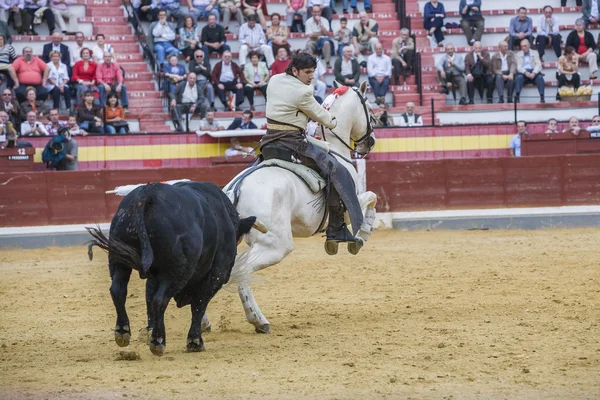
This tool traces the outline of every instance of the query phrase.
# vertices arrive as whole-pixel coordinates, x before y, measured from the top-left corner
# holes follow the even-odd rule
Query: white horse
[[[324,195],[323,191],[315,195],[293,172],[280,168],[261,168],[246,177],[239,188],[237,207],[239,214],[256,216],[268,229],[268,233],[264,234],[249,233],[246,237],[249,250],[239,253],[229,281],[238,285],[238,292],[244,308],[247,320],[253,325],[257,333],[270,333],[270,325],[257,304],[248,282],[251,273],[281,262],[294,248],[293,237],[309,237],[315,234],[321,225],[324,215],[326,204],[319,208],[314,205]],[[318,131],[329,144],[329,148],[338,159],[350,172],[358,189],[358,174],[351,161],[350,139],[355,142],[357,152],[367,154],[374,144],[371,125],[372,115],[366,96],[366,81],[356,90],[350,89],[336,98],[329,111],[337,118],[337,126],[332,130]],[[362,240],[357,244],[349,243],[348,250],[355,255],[370,236],[375,215],[376,195],[372,192],[357,193],[364,216],[364,221],[357,235]],[[223,189],[232,199],[231,182]],[[204,325],[209,325],[205,315]]]

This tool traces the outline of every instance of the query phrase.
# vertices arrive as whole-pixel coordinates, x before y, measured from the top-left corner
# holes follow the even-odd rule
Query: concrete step
[[[91,7],[86,8],[86,17],[121,17],[125,16],[125,12],[123,8],[119,7],[96,7],[98,8]]]
[[[151,91],[155,90],[156,86],[155,82],[142,80],[138,78],[134,78],[128,76],[126,84],[129,92],[136,91]]]
[[[127,25],[120,26],[118,25],[111,25],[108,24],[104,25],[93,25],[93,31],[95,35],[100,33],[105,34],[109,32],[112,34],[120,34],[127,35],[131,34],[133,30],[131,26]]]
[[[374,1],[376,2],[372,2],[372,8],[374,13],[392,13],[396,11],[394,2],[386,3],[378,1]]]

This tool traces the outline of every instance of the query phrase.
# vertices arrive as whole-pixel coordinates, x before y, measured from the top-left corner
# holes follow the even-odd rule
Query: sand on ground
[[[342,252],[336,257],[327,256],[322,249],[322,237],[296,241],[296,249],[283,263],[260,272],[253,287],[259,305],[271,323],[272,335],[258,335],[246,321],[237,292],[221,290],[207,309],[214,331],[204,336],[206,352],[185,354],[185,342],[190,320],[189,306],[178,310],[172,302],[166,312],[167,348],[164,357],[152,356],[146,345],[135,340],[124,350],[137,351],[142,359],[133,361],[117,360],[120,349],[112,339],[116,316],[108,289],[110,284],[105,254],[96,248],[94,261],[88,261],[85,247],[0,251],[0,399],[101,399],[130,398],[153,399],[241,398],[282,399],[313,398],[325,399],[388,398],[474,399],[479,398],[600,399],[600,271],[598,263],[600,229],[577,230],[434,232],[377,231],[358,257]],[[134,275],[130,283],[127,307],[134,332],[145,326],[144,282]]]

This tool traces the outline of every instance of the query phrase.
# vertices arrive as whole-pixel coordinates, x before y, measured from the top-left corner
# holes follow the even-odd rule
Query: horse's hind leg
[[[377,197],[375,193],[368,191],[358,195],[362,211],[364,209],[364,221],[359,230],[357,236],[360,240],[356,242],[348,243],[348,251],[352,254],[356,255],[364,245],[371,235],[375,218],[375,208],[377,201]]]

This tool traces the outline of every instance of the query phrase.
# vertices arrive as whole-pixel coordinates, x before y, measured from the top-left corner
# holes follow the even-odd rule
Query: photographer
[[[64,158],[60,161],[56,169],[66,171],[74,171],[78,170],[78,144],[76,140],[72,138],[71,133],[67,126],[59,129],[59,135],[64,135],[65,139],[64,148],[65,146],[65,154]]]

